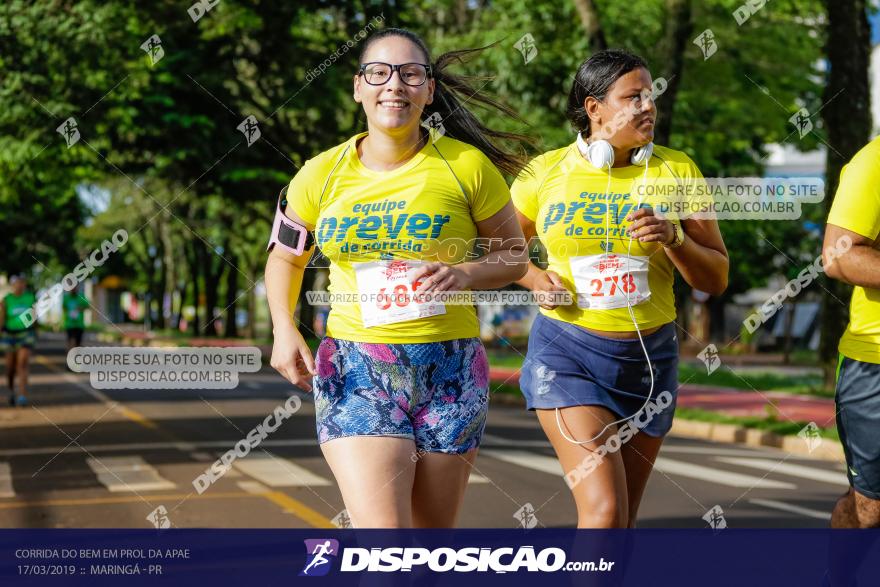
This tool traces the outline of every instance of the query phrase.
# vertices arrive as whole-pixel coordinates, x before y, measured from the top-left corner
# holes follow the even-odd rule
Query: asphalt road
[[[85,375],[68,372],[60,340],[43,340],[32,365],[30,404],[27,408],[0,408],[0,527],[151,527],[158,523],[181,527],[266,527],[289,528],[326,527],[342,520],[343,502],[315,440],[314,410],[308,395],[299,393],[303,406],[269,437],[200,495],[192,482],[296,390],[271,370],[244,375],[236,390],[142,390],[94,391]],[[669,437],[665,443],[641,509],[639,527],[709,527],[704,515],[717,505],[728,527],[826,527],[835,498],[847,488],[842,465],[795,456],[773,449],[763,449]],[[469,486],[460,522],[461,527],[518,527],[524,522],[546,527],[574,527],[576,511],[557,462],[533,414],[514,407],[493,404],[484,441]]]

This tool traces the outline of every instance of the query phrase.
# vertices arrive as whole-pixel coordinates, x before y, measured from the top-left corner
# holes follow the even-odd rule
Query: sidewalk
[[[684,384],[679,389],[677,407],[696,408],[738,417],[747,416],[766,417],[769,410],[778,413],[778,419],[802,422],[814,422],[820,427],[830,427],[835,425],[835,405],[833,399],[778,392],[769,392],[689,384]],[[517,386],[519,381],[519,370],[514,368],[490,367],[490,380],[494,383],[505,383],[509,385]]]

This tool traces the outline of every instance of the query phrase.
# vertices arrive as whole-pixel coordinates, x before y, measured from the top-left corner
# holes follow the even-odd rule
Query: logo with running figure
[[[706,29],[693,40],[693,44],[699,47],[704,57],[704,61],[707,60],[717,52],[718,46],[713,31],[710,29]]]
[[[304,539],[307,555],[306,565],[298,576],[324,576],[330,571],[332,559],[337,557],[339,553],[339,545],[338,540],[332,539]]]

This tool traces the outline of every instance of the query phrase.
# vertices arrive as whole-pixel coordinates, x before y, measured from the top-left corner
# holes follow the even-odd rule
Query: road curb
[[[718,442],[742,444],[755,447],[768,447],[780,449],[794,455],[844,463],[845,459],[842,447],[838,442],[823,437],[818,444],[811,448],[806,440],[795,435],[780,435],[772,432],[730,424],[691,420],[675,417],[670,433],[672,436]],[[489,400],[495,404],[521,407],[525,408],[525,399],[521,396],[516,396],[506,393],[492,393]]]
[[[806,440],[795,435],[780,435],[772,432],[730,424],[691,420],[675,417],[670,434],[677,437],[705,440],[717,442],[742,444],[755,447],[768,447],[780,449],[795,455],[844,463],[845,459],[842,447],[839,442],[824,438],[815,446],[811,448]],[[99,333],[96,338],[103,342],[121,342],[135,346],[180,346],[173,341],[161,339],[144,339],[119,335],[115,333]],[[521,407],[525,408],[525,400],[523,396],[504,393],[490,393],[490,401],[496,404]],[[498,376],[504,376],[506,382],[518,373],[518,369],[493,368],[492,371]],[[264,362],[267,362],[272,349],[261,348]]]

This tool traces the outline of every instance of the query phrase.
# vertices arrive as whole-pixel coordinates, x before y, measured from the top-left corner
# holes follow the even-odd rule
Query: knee
[[[619,502],[613,495],[607,498],[591,499],[584,503],[578,503],[578,528],[624,528],[628,526],[629,520],[626,504]]]
[[[858,528],[870,529],[875,528],[880,528],[880,500],[870,498],[854,491],[853,497],[856,522]]]
[[[858,527],[862,529],[873,529],[880,528],[880,510],[874,507],[868,510],[861,508],[857,508],[857,516]]]
[[[351,522],[352,528],[363,529],[394,529],[411,528],[412,524],[409,520],[405,520],[397,516],[391,515],[387,516],[377,515],[366,516],[356,519],[352,517]]]

